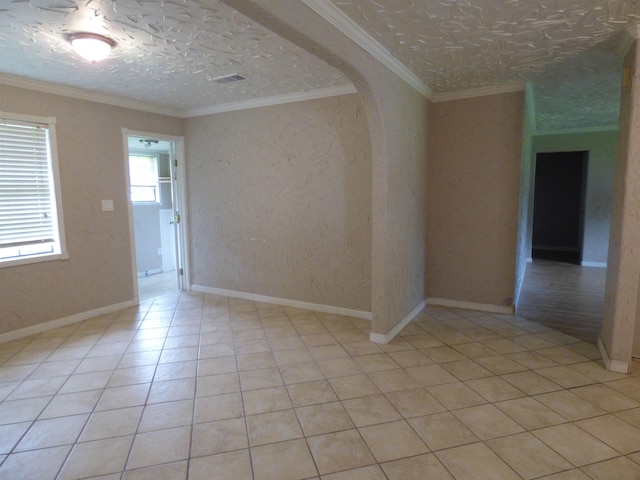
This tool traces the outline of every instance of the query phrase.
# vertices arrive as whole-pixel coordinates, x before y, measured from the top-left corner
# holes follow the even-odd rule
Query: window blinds
[[[57,228],[49,144],[49,130],[47,125],[4,119],[0,118],[0,248],[19,247],[38,244],[44,246],[57,243]]]

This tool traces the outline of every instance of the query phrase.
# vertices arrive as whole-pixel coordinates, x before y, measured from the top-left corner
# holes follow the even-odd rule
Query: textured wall
[[[358,94],[187,119],[185,124],[188,192],[191,232],[192,284],[366,311],[371,311],[371,142],[362,105]]]
[[[429,162],[428,177],[427,296],[446,299],[507,306],[513,305],[515,278],[519,191],[523,121],[524,93],[516,92],[433,104],[429,120]]]
[[[180,119],[151,114],[12,87],[0,86],[0,111],[39,116],[55,116],[57,120],[57,137],[64,219],[69,259],[5,268],[0,268],[0,333],[13,330],[126,301],[133,298],[131,251],[127,210],[128,188],[125,181],[125,163],[121,127],[177,136],[182,134]],[[115,211],[101,212],[101,199],[113,199]]]
[[[601,338],[607,350],[610,359],[625,364],[631,360],[632,349],[634,354],[640,355],[640,336],[633,342],[634,335],[640,328],[640,304],[639,299],[640,277],[640,218],[638,214],[640,207],[640,137],[636,134],[640,129],[640,46],[636,40],[625,58],[625,66],[631,69],[633,76],[632,86],[622,87],[619,130],[620,130],[613,195],[613,201],[603,324]]]
[[[536,136],[533,141],[534,159],[536,153],[568,151],[589,151],[587,189],[585,211],[585,224],[583,248],[583,262],[606,263],[607,259],[611,213],[612,194],[616,160],[617,130],[608,131],[573,134],[565,134]]]
[[[382,64],[339,31],[319,18],[314,12],[301,2],[233,0],[222,1],[337,68],[349,77],[362,96],[370,132],[373,171],[372,186],[372,253],[371,273],[372,337],[377,341],[386,341],[391,330],[410,316],[424,299],[425,243],[426,136],[424,127],[428,113],[428,101]]]

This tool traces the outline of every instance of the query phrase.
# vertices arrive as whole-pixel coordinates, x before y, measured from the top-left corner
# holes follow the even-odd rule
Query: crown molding
[[[261,98],[206,107],[191,109],[182,112],[181,117],[185,118],[215,114],[241,110],[289,103],[316,99],[334,96],[357,93],[356,88],[351,84],[347,84],[339,86],[330,87],[308,91]]]
[[[532,82],[527,82],[525,89],[526,114],[529,122],[529,132],[535,132],[537,128],[537,116],[536,112],[537,108],[535,98],[534,86]]]
[[[635,40],[640,39],[640,23],[630,25],[624,30],[616,48],[616,52],[619,57],[624,57]]]
[[[132,109],[158,114],[179,117],[181,112],[177,110],[131,99],[86,90],[78,88],[61,85],[0,73],[0,84],[68,97]]]
[[[430,100],[435,103],[440,102],[486,96],[508,93],[525,91],[526,86],[526,82],[519,82],[509,84],[474,88],[447,92],[435,93]]]
[[[307,6],[352,40],[388,68],[400,78],[422,95],[429,99],[433,93],[431,89],[426,85],[412,72],[379,43],[375,40],[363,29],[331,2],[326,0],[300,0]]]
[[[572,134],[583,134],[603,132],[610,131],[615,131],[619,129],[619,125],[603,125],[605,126],[586,127],[564,128],[560,129],[544,130],[540,130],[534,131],[533,135],[536,136],[563,135]]]

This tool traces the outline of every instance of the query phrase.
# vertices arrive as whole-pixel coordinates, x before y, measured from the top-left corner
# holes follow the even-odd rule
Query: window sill
[[[27,257],[3,260],[0,260],[0,268],[12,267],[17,266],[51,261],[60,260],[69,260],[69,255],[67,251],[62,253],[50,253],[39,255],[35,255]]]

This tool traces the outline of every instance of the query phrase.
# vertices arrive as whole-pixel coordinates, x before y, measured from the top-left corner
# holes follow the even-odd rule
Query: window
[[[55,136],[55,119],[0,113],[0,266],[8,266],[39,261],[67,258],[62,225],[62,211],[59,191],[58,170]]]
[[[152,202],[156,203],[160,202],[159,193],[158,170],[158,163],[156,155],[138,155],[129,155],[130,182],[131,202]]]

